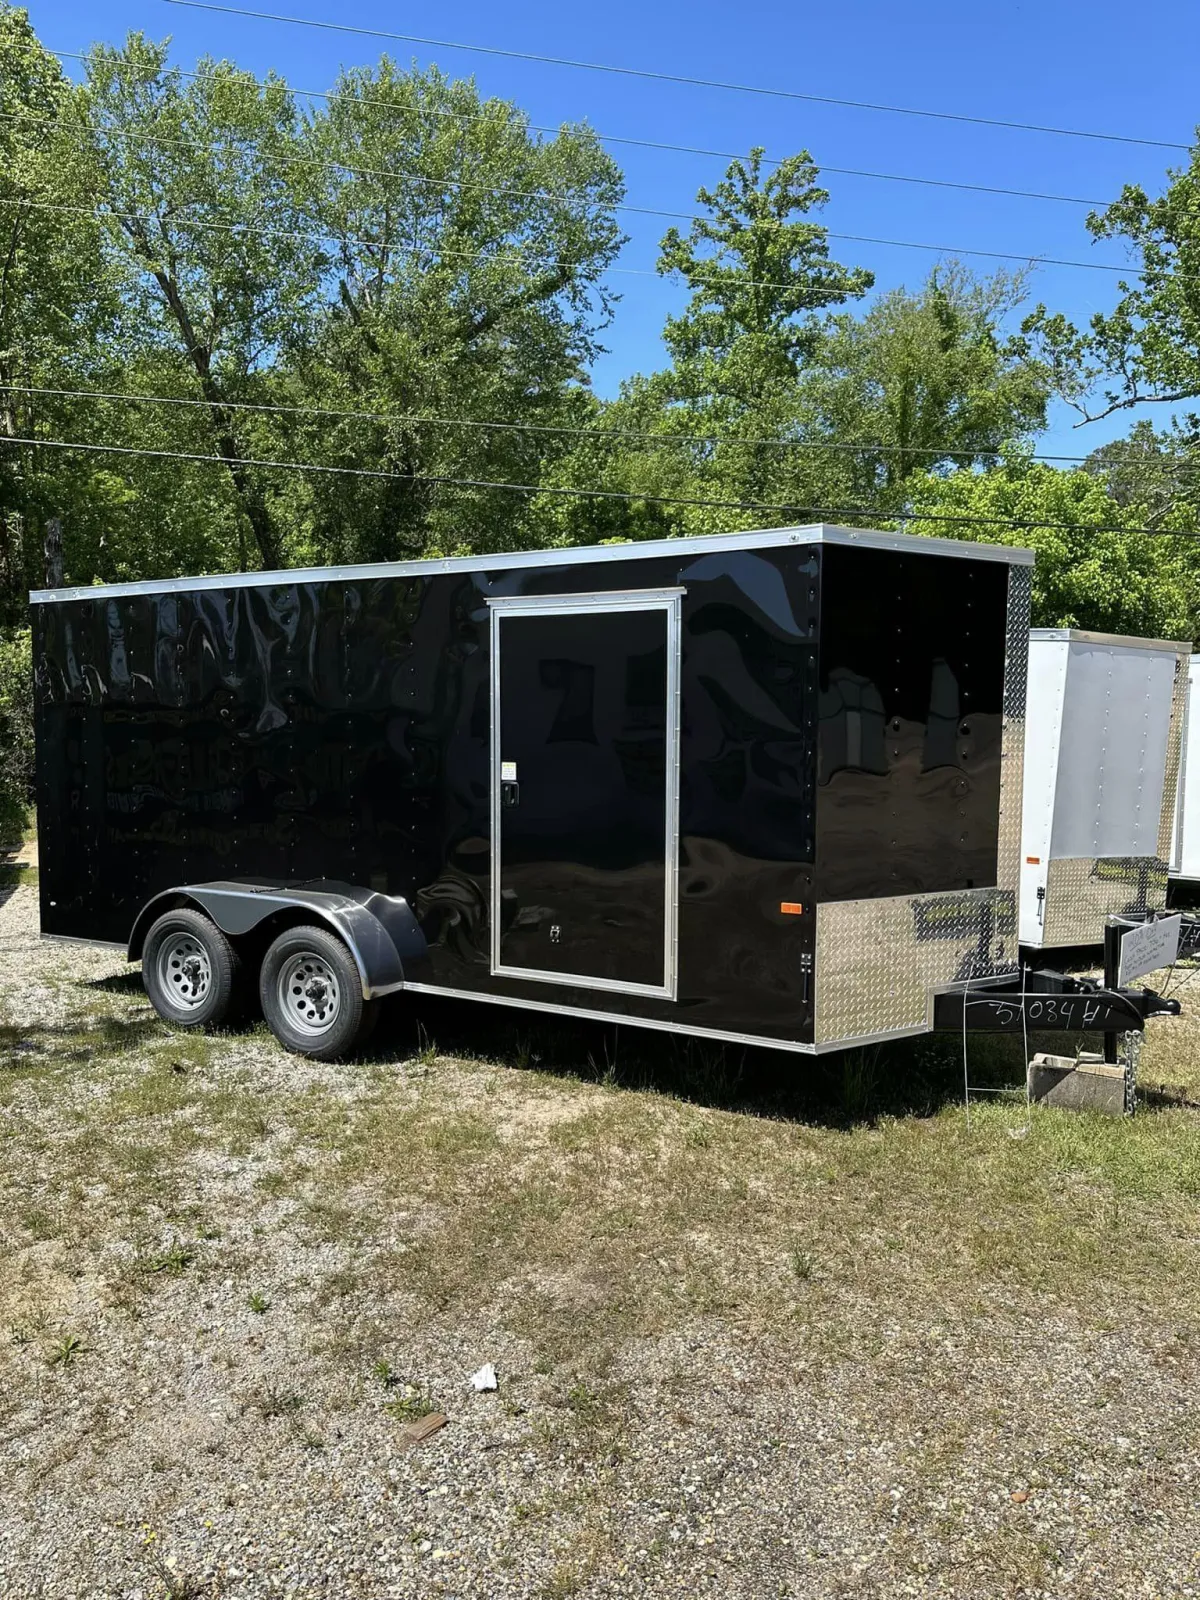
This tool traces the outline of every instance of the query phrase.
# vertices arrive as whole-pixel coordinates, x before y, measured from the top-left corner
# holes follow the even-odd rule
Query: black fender
[[[284,914],[294,923],[296,912],[306,913],[309,919],[325,924],[347,945],[358,969],[364,998],[369,1000],[402,989],[405,981],[405,963],[416,964],[428,954],[425,937],[406,899],[345,883],[319,879],[302,886],[234,881],[181,885],[154,896],[140,911],[128,940],[128,960],[139,961],[147,931],[162,912],[185,904],[203,912],[231,939],[248,934],[268,920]]]

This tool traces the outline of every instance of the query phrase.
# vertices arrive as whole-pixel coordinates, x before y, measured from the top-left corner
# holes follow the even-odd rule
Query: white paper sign
[[[501,762],[501,780],[504,782],[517,782],[517,764],[514,762]]]
[[[1118,974],[1118,986],[1124,986],[1144,974],[1170,966],[1177,960],[1181,922],[1181,916],[1175,915],[1148,922],[1132,929],[1124,935],[1121,945]]]

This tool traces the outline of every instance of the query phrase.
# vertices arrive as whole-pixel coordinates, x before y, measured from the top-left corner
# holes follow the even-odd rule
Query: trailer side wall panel
[[[1006,699],[1025,666],[1013,656],[1013,617],[1027,615],[1028,568],[928,541],[823,542],[800,531],[729,541],[683,541],[643,554],[501,562],[215,580],[50,599],[34,607],[42,918],[46,933],[123,942],[150,896],[180,884],[227,880],[293,884],[335,879],[406,898],[424,930],[429,952],[405,977],[416,986],[805,1046],[923,1027],[929,986],[1009,964],[1016,850],[1005,822],[1005,787],[1020,766],[1019,726]],[[902,952],[881,953],[872,924]]]

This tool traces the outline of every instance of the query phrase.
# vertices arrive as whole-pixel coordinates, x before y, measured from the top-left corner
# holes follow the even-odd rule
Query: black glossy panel
[[[667,795],[667,614],[663,609],[496,617],[500,632],[500,758],[514,776],[501,811],[502,965],[660,987],[665,983]]]
[[[817,895],[820,900],[854,899],[996,885],[1008,567],[1000,563],[829,546],[823,550],[819,724]]]
[[[123,941],[150,895],[187,881],[336,879],[407,899],[431,948],[416,980],[803,1042],[812,1040],[811,963],[816,900],[994,883],[1006,569],[1003,565],[825,546],[698,553],[682,540],[673,555],[641,562],[357,579],[65,602],[35,606],[41,890],[46,931]],[[594,593],[682,585],[678,1003],[490,976],[489,597]],[[661,865],[651,846],[662,824],[648,791],[662,753],[660,720],[661,632],[641,640],[629,618],[608,651],[574,619],[554,648],[537,646],[530,705],[542,696],[539,766],[566,785],[565,816],[528,791],[528,754],[519,754],[522,804],[546,809],[540,865],[526,838],[524,864],[539,871],[550,862],[604,882],[623,946],[640,904],[646,953],[635,979],[661,981]],[[567,928],[579,901],[564,895]],[[567,777],[581,761],[587,785]]]

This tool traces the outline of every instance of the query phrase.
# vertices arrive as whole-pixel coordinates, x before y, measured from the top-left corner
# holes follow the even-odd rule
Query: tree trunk
[[[52,517],[45,523],[45,543],[44,547],[45,567],[45,582],[48,589],[64,587],[62,540],[62,526],[60,517]]]

